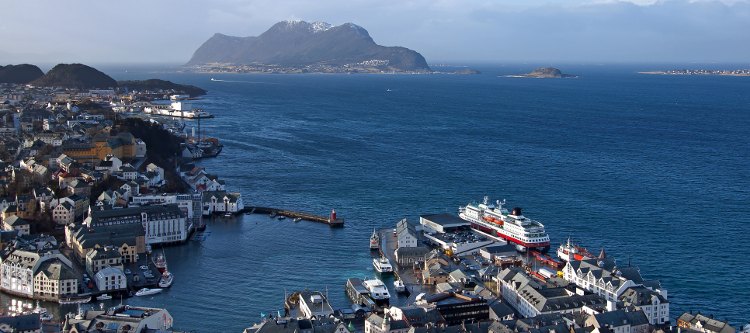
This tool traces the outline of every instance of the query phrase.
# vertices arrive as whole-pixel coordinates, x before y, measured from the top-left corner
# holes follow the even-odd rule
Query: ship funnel
[[[514,207],[512,210],[512,215],[519,216],[523,215],[522,214],[522,209],[519,207]]]

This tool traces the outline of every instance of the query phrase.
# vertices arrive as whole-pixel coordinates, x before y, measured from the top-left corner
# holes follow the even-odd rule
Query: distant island
[[[177,84],[170,81],[155,79],[148,79],[150,80],[118,81],[117,83],[120,88],[126,88],[130,90],[144,91],[147,90],[172,90],[181,94],[185,94],[194,97],[204,95],[208,92],[201,88],[191,85],[187,85]]]
[[[540,67],[529,73],[525,74],[510,75],[506,75],[506,77],[534,78],[577,78],[577,75],[565,74],[561,72],[558,68],[550,67]]]
[[[680,69],[678,70],[650,71],[637,72],[640,74],[657,75],[710,75],[733,76],[750,76],[750,69],[723,70],[696,69]]]
[[[217,33],[200,46],[186,65],[189,70],[200,72],[219,73],[404,73],[430,73],[431,71],[424,57],[417,52],[403,47],[387,47],[376,44],[365,29],[357,25],[350,23],[334,26],[324,22],[283,21],[276,24],[259,36],[243,37],[229,36]]]

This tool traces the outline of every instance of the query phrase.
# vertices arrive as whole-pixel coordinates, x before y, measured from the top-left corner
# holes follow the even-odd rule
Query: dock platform
[[[329,225],[331,227],[344,227],[344,219],[335,217],[335,212],[333,212],[331,217],[321,216],[303,212],[299,212],[267,207],[260,207],[256,206],[254,207],[246,207],[237,213],[245,214],[249,213],[262,214],[272,214],[278,216],[283,216],[294,219],[297,218],[308,221],[321,223]]]

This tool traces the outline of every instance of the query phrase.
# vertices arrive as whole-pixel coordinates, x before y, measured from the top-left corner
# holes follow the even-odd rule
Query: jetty
[[[278,216],[282,216],[294,219],[298,219],[326,224],[333,228],[336,227],[344,227],[344,219],[336,216],[335,210],[333,210],[329,216],[323,216],[302,212],[267,207],[251,206],[246,206],[237,213],[256,214],[264,214]]]

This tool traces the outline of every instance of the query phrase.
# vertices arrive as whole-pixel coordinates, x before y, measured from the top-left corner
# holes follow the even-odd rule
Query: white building
[[[579,261],[575,260],[568,262],[563,269],[564,279],[569,281],[584,289],[604,297],[608,302],[607,307],[609,311],[615,310],[615,305],[619,298],[628,288],[642,286],[654,291],[661,295],[666,301],[667,297],[667,290],[662,288],[658,281],[647,281],[642,278],[637,267],[629,266],[618,267],[612,258],[607,257],[603,250],[598,258]]]
[[[629,308],[634,308],[643,311],[647,317],[651,325],[657,325],[668,324],[670,321],[669,301],[660,294],[659,293],[642,286],[628,288],[623,294],[619,296],[619,300],[624,307]]]
[[[226,213],[224,212],[236,213],[245,208],[240,192],[230,193],[223,191],[203,191],[203,215],[209,215],[213,213]]]
[[[69,202],[65,201],[55,207],[52,211],[52,218],[55,223],[59,225],[66,225],[74,222],[75,216],[75,207]]]
[[[3,229],[9,231],[16,231],[18,236],[29,235],[30,233],[30,223],[28,220],[21,218],[16,215],[11,215],[3,220]]]
[[[127,288],[127,279],[121,268],[115,267],[105,267],[97,272],[93,277],[93,280],[99,290],[104,291],[123,290]]]
[[[410,225],[406,219],[403,219],[397,223],[396,231],[397,241],[398,248],[411,247],[418,247],[418,241],[417,232],[414,227]]]
[[[177,204],[166,204],[168,205],[131,207],[119,209],[103,210],[93,209],[91,215],[83,222],[88,226],[107,225],[130,224],[141,224],[145,232],[145,244],[156,244],[178,242],[182,242],[187,240],[188,229],[189,225]]]

